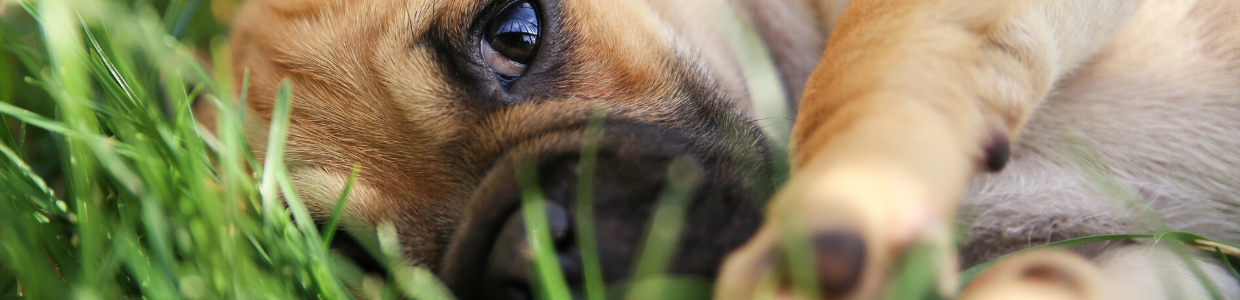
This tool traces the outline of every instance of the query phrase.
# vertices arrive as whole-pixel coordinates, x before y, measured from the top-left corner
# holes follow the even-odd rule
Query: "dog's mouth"
[[[609,286],[629,280],[662,194],[668,190],[669,168],[692,169],[690,173],[700,174],[700,179],[689,186],[682,218],[684,226],[674,247],[671,263],[662,269],[674,276],[694,276],[708,281],[714,278],[724,257],[752,235],[760,220],[760,204],[753,200],[766,198],[754,191],[755,182],[770,178],[769,168],[745,168],[738,157],[759,157],[759,166],[770,166],[766,153],[734,154],[717,141],[692,140],[652,125],[630,124],[610,124],[605,130],[594,164],[593,180],[589,184],[593,219],[591,228],[583,226],[578,214],[582,171],[580,133],[544,136],[518,145],[497,161],[479,185],[441,262],[438,274],[460,299],[533,299],[532,291],[540,282],[534,267],[535,255],[530,246],[522,200],[523,187],[519,182],[518,161],[524,160],[534,175],[543,199],[553,255],[572,293],[580,296],[585,286],[580,230],[589,230],[597,244],[597,260],[604,280]]]

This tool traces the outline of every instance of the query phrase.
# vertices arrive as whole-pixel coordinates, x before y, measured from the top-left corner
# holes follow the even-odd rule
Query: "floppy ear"
[[[382,22],[358,7],[372,7],[347,0],[257,0],[246,3],[237,16],[230,39],[233,76],[240,81],[245,72],[249,70],[250,82],[247,105],[262,115],[268,115],[272,108],[271,102],[281,81],[289,77],[300,95],[309,91],[306,86],[299,86],[298,82],[306,80],[329,81],[318,85],[336,89],[351,88],[353,83],[365,81],[354,75],[367,73],[360,69],[364,48],[356,45],[360,38],[356,32],[374,32],[367,27]],[[357,90],[348,90],[353,93],[364,92]]]
[[[274,95],[280,81],[286,76],[280,72],[277,63],[269,54],[271,45],[280,44],[277,40],[291,35],[289,30],[296,20],[314,17],[329,8],[337,0],[249,0],[230,18],[233,22],[230,37],[230,62],[221,62],[217,64],[205,53],[199,54],[199,61],[205,67],[212,70],[217,67],[230,68],[232,70],[221,70],[233,73],[232,93],[238,93],[229,98],[237,100],[243,84],[248,84],[247,106],[229,110],[244,110],[240,113],[244,118],[241,125],[244,129],[252,150],[261,155],[266,145],[269,123],[269,116],[255,109],[253,105],[257,102],[259,107],[270,107],[270,95]],[[196,99],[193,105],[193,111],[196,121],[211,133],[217,134],[219,108],[217,104],[204,96]],[[246,71],[250,71],[249,82],[244,82]],[[258,95],[268,95],[268,97],[254,97]],[[236,103],[224,103],[235,107]]]
[[[324,11],[326,7],[332,6],[332,4],[343,4],[341,0],[248,0],[245,5],[248,7],[261,7],[262,9],[269,10],[284,17],[288,17],[292,18],[308,16]]]
[[[335,0],[252,0],[245,3],[236,17],[230,37],[231,71],[234,77],[234,90],[239,91],[248,70],[249,76],[245,116],[258,115],[258,119],[246,118],[245,123],[247,130],[255,128],[266,128],[272,106],[271,102],[279,86],[281,80],[290,77],[288,53],[295,50],[296,45],[311,44],[320,40],[322,35],[315,30],[323,30],[322,26],[306,26],[316,20],[324,18],[324,14],[331,12],[334,5],[344,5]]]

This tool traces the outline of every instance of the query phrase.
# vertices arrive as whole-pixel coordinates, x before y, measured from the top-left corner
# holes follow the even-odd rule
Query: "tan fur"
[[[1099,234],[1164,230],[1187,230],[1230,241],[1240,240],[1240,170],[1237,114],[1240,110],[1240,2],[1217,0],[1185,1],[1066,1],[1044,0],[1002,1],[935,1],[854,0],[835,24],[821,62],[807,83],[795,126],[794,178],[776,199],[758,236],[728,260],[718,293],[726,299],[746,299],[759,275],[770,270],[769,253],[779,245],[786,226],[799,226],[811,232],[856,231],[866,241],[868,255],[861,283],[847,295],[848,300],[875,298],[903,250],[912,243],[927,242],[950,247],[953,216],[960,215],[968,231],[962,259],[969,265],[1048,241]],[[1012,140],[1012,158],[1005,170],[991,175],[984,170],[985,149],[999,135]],[[1209,271],[1227,299],[1240,298],[1240,291],[1224,272]],[[1151,265],[1151,258],[1128,256],[1104,266]],[[1103,258],[1123,247],[1103,247],[1085,251]],[[1182,264],[1159,269],[1183,277]],[[947,262],[942,273],[948,278],[957,265]],[[1134,293],[1156,298],[1166,296],[1152,291]],[[1141,291],[1146,285],[1111,285]],[[1196,260],[1209,266],[1218,263],[1209,259]],[[1082,162],[1081,152],[1097,161]],[[824,1],[825,6],[848,1]]]
[[[466,28],[488,1],[416,1],[249,0],[237,16],[231,43],[236,79],[250,71],[246,126],[256,154],[261,156],[275,96],[280,80],[289,80],[294,92],[287,158],[291,173],[317,217],[326,216],[354,165],[362,170],[346,211],[358,231],[384,221],[396,222],[406,253],[413,261],[433,267],[462,217],[474,187],[495,160],[513,148],[544,149],[577,140],[580,131],[556,132],[556,128],[583,123],[592,107],[608,108],[609,116],[675,127],[691,124],[680,115],[695,105],[718,107],[729,114],[744,115],[752,111],[737,64],[712,22],[688,22],[690,15],[721,6],[724,1],[560,1],[559,35],[571,36],[572,45],[565,45],[560,85],[532,95],[536,101],[512,105],[492,113],[482,113],[488,103],[469,103],[469,92],[453,85],[435,52],[434,35],[467,36]],[[673,94],[688,80],[700,82],[722,97],[718,99],[692,99]]]
[[[1172,229],[1187,230],[1233,241],[1240,240],[1237,158],[1240,104],[1240,5],[1224,0],[1010,0],[856,0],[733,0],[762,33],[791,97],[801,100],[794,135],[794,177],[768,210],[770,223],[726,264],[717,296],[746,298],[761,274],[771,270],[770,255],[789,225],[817,232],[853,230],[866,239],[867,262],[858,288],[845,296],[851,299],[876,298],[903,249],[913,242],[929,242],[950,250],[952,219],[959,214],[967,231],[962,259],[969,265],[1042,242],[1094,234]],[[466,102],[472,92],[453,85],[433,37],[462,35],[485,1],[303,0],[252,0],[237,14],[232,46],[236,76],[250,72],[246,127],[260,160],[276,89],[287,78],[295,91],[287,157],[291,172],[315,216],[324,217],[355,164],[363,169],[347,209],[349,229],[362,232],[379,222],[395,222],[408,258],[433,268],[466,210],[472,191],[496,160],[511,153],[575,147],[579,132],[561,129],[584,121],[591,108],[606,107],[613,116],[672,127],[689,125],[683,112],[702,107],[718,108],[732,115],[753,117],[743,77],[719,25],[728,20],[725,0],[665,1],[601,0],[557,0],[561,18],[555,30],[573,37],[563,50],[564,70],[558,85],[532,94],[535,100],[484,113],[486,104]],[[1094,266],[1082,266],[1073,259],[1047,255],[1055,268],[1090,278],[1098,274],[1130,274],[1118,281],[1084,280],[1077,283],[1114,299],[1125,282],[1152,282],[1149,274],[1185,274],[1182,264],[1127,271],[1130,266],[1155,266],[1156,256],[1137,255],[1144,241],[1091,248]],[[985,147],[1006,135],[1013,144],[1012,160],[1001,173],[983,173]],[[1090,167],[1066,153],[1079,148],[1097,157],[1101,170],[1128,194],[1099,189],[1097,179],[1083,174]],[[719,97],[697,99],[675,94],[687,80]],[[1216,283],[1226,283],[1226,274],[1210,259],[1199,258]],[[1028,283],[995,270],[993,282]],[[1133,207],[1150,207],[1162,222],[1152,222]],[[1222,286],[1225,295],[1235,299],[1240,291],[1234,286]],[[955,264],[946,263],[942,278],[953,278]],[[1159,290],[1138,290],[1139,295],[1159,297]],[[1010,271],[1040,257],[1013,262]]]

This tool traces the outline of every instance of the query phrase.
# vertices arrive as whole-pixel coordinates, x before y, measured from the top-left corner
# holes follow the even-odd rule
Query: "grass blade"
[[[886,292],[883,299],[890,300],[932,299],[936,299],[935,284],[939,261],[936,261],[939,256],[934,246],[926,244],[918,244],[906,249],[906,255],[896,271],[890,285],[886,287]]]
[[[685,217],[694,192],[704,175],[702,169],[694,162],[688,158],[678,157],[670,163],[665,176],[667,182],[666,187],[660,194],[656,202],[656,207],[649,226],[630,279],[634,284],[626,299],[662,299],[669,286],[659,279],[670,265],[685,223]]]
[[[279,202],[279,197],[276,193],[278,188],[277,171],[283,168],[284,149],[286,141],[291,110],[290,106],[291,88],[290,83],[286,80],[281,83],[277,93],[275,109],[272,116],[270,130],[268,134],[268,142],[263,169],[262,181],[259,187],[260,194],[262,198],[262,211],[267,224],[274,224],[275,210]]]
[[[323,247],[328,248],[337,230],[338,224],[344,209],[349,194],[356,179],[359,174],[361,169],[361,165],[355,165],[350,175],[340,196],[337,201],[335,206],[324,230]]]
[[[597,108],[592,111],[585,130],[583,134],[582,153],[579,164],[580,170],[576,208],[576,231],[582,259],[586,299],[591,300],[606,300],[606,287],[603,278],[594,226],[594,176],[597,163],[599,142],[602,138],[606,112],[603,108]]]
[[[537,175],[533,161],[526,159],[519,159],[515,162],[517,171],[516,177],[521,191],[522,210],[527,234],[528,243],[535,256],[535,269],[539,283],[534,289],[540,299],[555,300],[567,300],[572,299],[562,270],[559,263],[551,236],[546,214],[545,199],[537,182]]]
[[[439,282],[430,271],[423,268],[414,267],[405,260],[394,225],[389,222],[380,223],[377,229],[377,235],[381,250],[386,259],[388,268],[397,286],[405,296],[414,299],[443,300],[453,299],[446,286]]]
[[[1229,258],[1229,255],[1225,254],[1219,247],[1215,247],[1215,253],[1217,258],[1224,263],[1226,267],[1237,281],[1240,283],[1240,272],[1237,271],[1236,267],[1237,261]]]
[[[810,243],[809,234],[800,226],[800,222],[790,214],[785,214],[784,223],[784,228],[783,259],[781,268],[788,271],[789,279],[794,292],[802,299],[821,299],[816,271],[811,268],[799,267],[815,265],[813,245]]]
[[[1008,254],[970,268],[960,273],[961,285],[966,286],[982,272],[1004,259],[1016,255],[1039,250],[1069,248],[1099,242],[1143,238],[1152,238],[1156,236],[1155,234],[1114,234],[1110,235],[1102,235],[1079,238],[1055,242],[1035,247],[1028,248],[1023,250]]]

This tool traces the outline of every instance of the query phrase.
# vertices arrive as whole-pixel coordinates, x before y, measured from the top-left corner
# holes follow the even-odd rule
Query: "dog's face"
[[[627,277],[672,160],[685,156],[703,176],[687,209],[685,228],[670,272],[713,277],[723,256],[751,236],[759,218],[760,203],[773,184],[770,159],[761,132],[753,123],[741,75],[716,23],[730,21],[726,1],[524,0],[394,1],[250,0],[237,19],[232,45],[237,77],[249,69],[249,135],[253,146],[263,145],[276,91],[282,78],[291,81],[294,92],[287,158],[291,173],[317,220],[325,220],[355,164],[362,170],[345,209],[351,231],[365,233],[381,221],[395,224],[406,257],[435,270],[462,299],[522,294],[530,276],[514,161],[521,157],[532,160],[548,204],[549,219],[562,263],[570,278],[579,275],[573,212],[575,207],[583,131],[593,108],[606,111],[594,183],[595,230],[606,280],[614,282]]]

